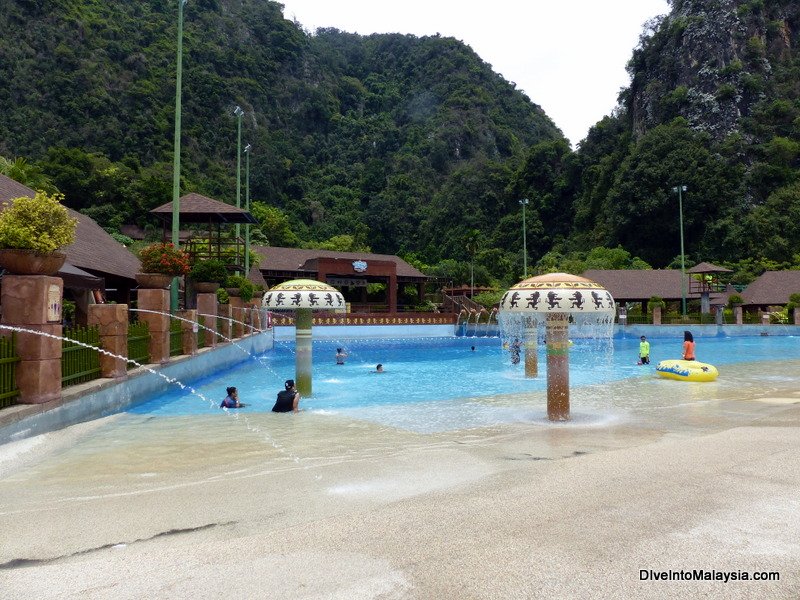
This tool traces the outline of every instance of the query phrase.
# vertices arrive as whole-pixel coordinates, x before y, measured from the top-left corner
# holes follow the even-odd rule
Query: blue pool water
[[[337,413],[405,410],[409,407],[502,395],[546,390],[546,358],[543,347],[539,347],[539,376],[534,379],[525,378],[523,364],[511,365],[508,351],[503,349],[499,338],[428,338],[430,339],[319,341],[314,343],[313,396],[302,399],[301,407],[306,410]],[[174,387],[131,408],[128,412],[164,416],[220,413],[218,406],[228,385],[238,387],[241,401],[248,403],[248,412],[269,412],[285,379],[294,377],[294,343],[277,343],[275,349],[234,368],[191,383],[197,394]],[[576,340],[570,351],[570,385],[572,389],[640,377],[655,377],[655,366],[660,359],[680,358],[682,339],[651,339],[651,366],[637,366],[638,338],[599,341]],[[800,359],[800,337],[754,337],[698,338],[697,360],[715,364],[724,378],[726,365],[742,362]],[[345,365],[335,365],[336,347],[344,347],[349,356]],[[374,372],[377,363],[383,363],[386,372],[379,374]]]

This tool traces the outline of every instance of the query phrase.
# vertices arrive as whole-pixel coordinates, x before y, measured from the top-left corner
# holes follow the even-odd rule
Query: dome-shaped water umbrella
[[[274,311],[291,310],[295,311],[296,345],[295,349],[296,367],[295,379],[297,390],[304,395],[310,395],[312,391],[312,333],[313,311],[342,309],[346,306],[342,294],[332,286],[315,280],[299,279],[281,283],[265,292],[262,302],[262,306]]]
[[[514,320],[523,322],[525,341],[525,366],[526,376],[536,376],[538,368],[536,356],[537,325],[544,322],[546,329],[547,359],[547,390],[548,418],[555,421],[569,420],[569,327],[570,321],[579,325],[605,325],[610,333],[612,327],[615,304],[611,294],[600,285],[583,277],[562,273],[553,273],[527,279],[511,287],[501,299],[499,311],[501,327]]]

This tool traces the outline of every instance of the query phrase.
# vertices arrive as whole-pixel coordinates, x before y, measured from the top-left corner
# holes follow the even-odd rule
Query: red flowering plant
[[[154,243],[144,248],[139,252],[142,268],[142,272],[149,273],[157,273],[175,276],[184,275],[188,273],[190,268],[189,263],[189,257],[187,253],[177,248],[171,243]]]

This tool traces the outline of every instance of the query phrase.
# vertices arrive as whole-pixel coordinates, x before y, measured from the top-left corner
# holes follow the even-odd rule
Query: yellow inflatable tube
[[[718,377],[718,370],[712,365],[696,361],[678,360],[665,360],[658,363],[656,370],[658,374],[662,377],[679,380],[704,382],[713,381]]]

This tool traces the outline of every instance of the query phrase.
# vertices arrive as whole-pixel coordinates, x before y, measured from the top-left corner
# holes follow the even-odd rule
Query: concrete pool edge
[[[125,410],[168,385],[163,378],[147,371],[151,368],[167,377],[183,381],[191,381],[213,370],[225,369],[250,360],[273,346],[273,337],[269,332],[238,339],[235,343],[202,349],[197,355],[176,357],[167,365],[148,365],[132,370],[125,379],[99,379],[67,388],[63,391],[61,399],[41,404],[16,405],[0,411],[0,445],[54,431],[79,423],[108,416]]]

